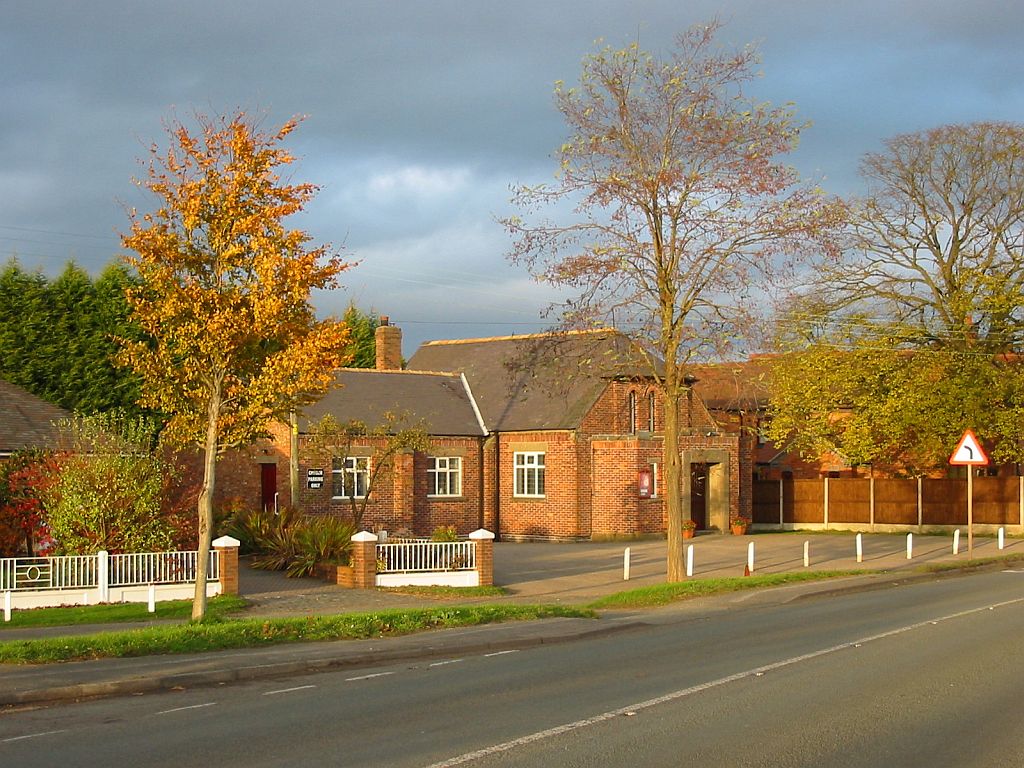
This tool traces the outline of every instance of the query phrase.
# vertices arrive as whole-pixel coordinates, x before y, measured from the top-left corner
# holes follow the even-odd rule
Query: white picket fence
[[[118,602],[148,602],[155,592],[160,600],[187,598],[193,596],[198,551],[157,552],[116,554],[100,551],[94,555],[49,557],[0,558],[0,590],[6,607],[21,608]],[[220,594],[220,553],[212,549],[208,569],[208,595]]]
[[[376,586],[426,585],[479,586],[479,580],[476,568],[476,551],[477,545],[475,541],[438,542],[424,539],[395,541],[377,544],[376,550],[377,564]]]

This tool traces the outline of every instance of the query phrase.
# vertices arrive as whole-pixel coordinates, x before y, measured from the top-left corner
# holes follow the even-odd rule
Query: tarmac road
[[[993,571],[968,577],[923,580],[891,588],[813,595],[797,589],[728,596],[605,621],[623,628],[570,642],[485,652],[452,647],[449,654],[378,663],[352,670],[262,679],[231,686],[188,688],[170,693],[105,699],[67,707],[11,712],[0,718],[0,763],[27,768],[44,765],[107,766],[115,762],[156,766],[224,765],[269,766],[308,764],[414,766],[660,766],[692,763],[709,766],[1018,766],[1024,735],[1016,725],[1024,668],[1015,663],[1024,626],[1024,572]]]

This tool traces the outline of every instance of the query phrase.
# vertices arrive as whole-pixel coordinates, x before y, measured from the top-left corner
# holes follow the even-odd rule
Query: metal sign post
[[[967,516],[968,538],[968,557],[973,558],[973,479],[974,467],[988,465],[989,460],[976,437],[971,429],[966,429],[949,461],[950,465],[967,467]]]

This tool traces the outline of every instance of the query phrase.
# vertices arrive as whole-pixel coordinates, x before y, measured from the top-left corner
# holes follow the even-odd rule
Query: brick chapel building
[[[362,528],[428,534],[439,525],[452,525],[462,534],[483,527],[506,539],[594,540],[664,534],[666,525],[662,483],[664,410],[660,392],[622,335],[610,330],[426,342],[401,370],[401,331],[383,318],[377,333],[377,370],[347,369],[337,372],[337,387],[294,419],[293,426],[276,428],[273,439],[225,460],[220,495],[237,496],[246,503],[290,503],[309,514],[349,514],[353,497],[363,493],[381,440],[358,440],[345,457],[324,456],[314,448],[310,432],[327,413],[340,423],[356,419],[374,426],[388,413],[401,415],[430,434],[430,449],[398,456],[387,475],[378,479],[367,499]],[[701,397],[693,391],[680,415],[684,508],[700,529],[727,531],[731,515],[751,516],[753,436],[726,428],[712,416]]]

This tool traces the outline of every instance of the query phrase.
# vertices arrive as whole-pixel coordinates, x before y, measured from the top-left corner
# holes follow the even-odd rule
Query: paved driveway
[[[495,582],[509,590],[506,597],[477,598],[471,601],[582,603],[625,589],[663,583],[666,570],[666,543],[663,539],[629,542],[583,543],[499,543],[495,545]],[[951,555],[951,536],[914,536],[914,560],[906,560],[906,534],[863,534],[863,563],[857,564],[854,534],[824,534],[798,532],[735,537],[730,535],[702,534],[691,541],[694,555],[694,579],[743,575],[750,543],[754,545],[755,574],[803,570],[803,543],[809,543],[811,570],[907,570],[932,562],[967,561],[965,536],[958,556]],[[437,605],[445,600],[373,590],[349,590],[311,579],[287,579],[280,573],[241,568],[241,592],[254,603],[248,612],[254,615],[301,615]],[[1005,551],[999,553],[994,539],[975,537],[975,558],[1024,552],[1024,540],[1008,539]],[[623,581],[624,550],[630,549],[630,581]]]

